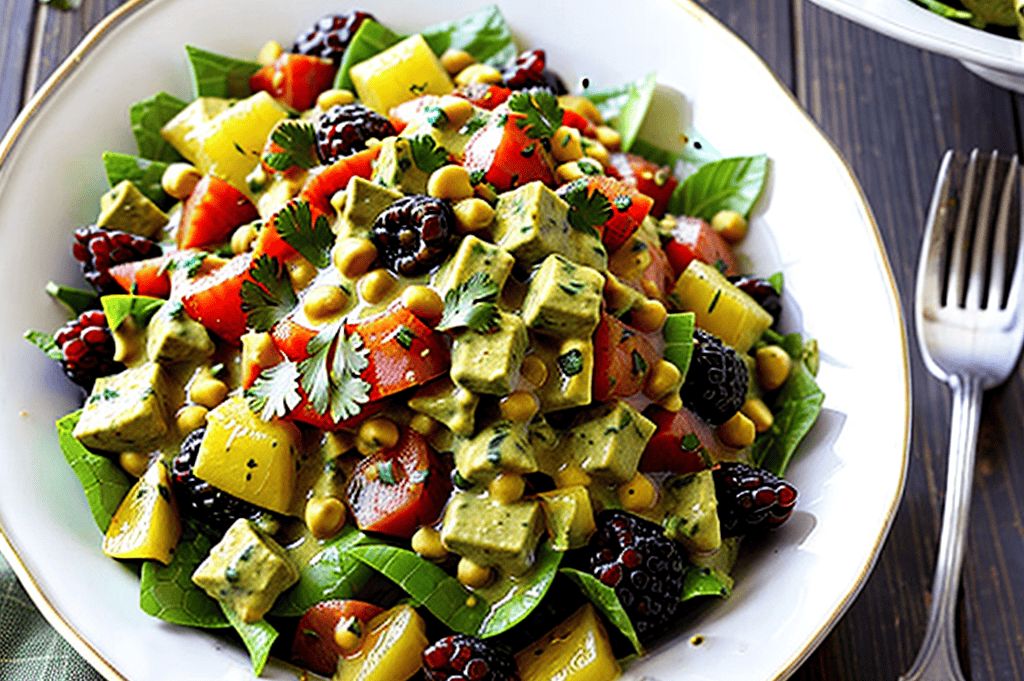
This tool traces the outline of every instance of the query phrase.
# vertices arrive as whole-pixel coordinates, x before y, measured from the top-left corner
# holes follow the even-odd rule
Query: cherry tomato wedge
[[[635,154],[629,153],[618,153],[610,155],[610,161],[625,182],[653,200],[653,205],[650,212],[655,218],[661,218],[665,213],[672,195],[678,184],[678,180],[674,177],[672,169],[668,166],[661,166]]]
[[[372,604],[354,600],[328,600],[319,603],[309,609],[299,621],[291,651],[291,660],[297,664],[325,676],[330,677],[335,672],[339,658],[345,651],[336,641],[335,633],[340,627],[354,631],[360,629],[365,632],[368,622],[385,609]]]
[[[699,218],[676,217],[676,227],[672,230],[673,238],[664,244],[664,251],[676,275],[680,275],[694,258],[707,264],[715,266],[726,275],[739,274],[739,266],[731,247],[709,224]]]
[[[641,333],[612,316],[604,312],[593,336],[594,355],[593,400],[604,401],[617,397],[627,398],[639,393],[642,389],[651,366],[660,360],[659,353]]]
[[[372,174],[372,164],[380,152],[380,146],[375,146],[340,159],[318,171],[313,171],[300,193],[301,198],[326,215],[334,215],[334,209],[331,203],[331,197],[337,192],[345,189],[350,179],[356,175],[368,180]]]
[[[554,183],[552,163],[541,141],[530,137],[517,123],[526,120],[526,115],[509,111],[507,103],[503,103],[493,111],[488,123],[475,133],[466,144],[463,163],[475,183],[486,182],[492,185],[496,191],[503,192],[538,180],[550,186]]]
[[[242,312],[241,287],[244,280],[251,280],[250,270],[253,259],[251,253],[244,253],[235,256],[221,267],[207,274],[200,275],[188,281],[182,296],[182,302],[187,314],[227,342],[238,345],[240,338],[246,331],[246,315]]]
[[[176,243],[180,249],[213,247],[226,242],[237,227],[257,219],[259,214],[252,202],[236,188],[224,180],[212,175],[206,175],[198,183],[184,204],[180,224],[176,233]]]
[[[121,263],[108,268],[111,275],[127,292],[138,295],[159,298],[166,298],[170,295],[171,285],[170,276],[166,269],[169,258],[163,256],[144,260]]]
[[[253,92],[266,91],[277,100],[297,111],[304,111],[313,107],[319,94],[331,87],[335,76],[336,68],[331,60],[313,56],[285,53],[250,77],[249,84]]]

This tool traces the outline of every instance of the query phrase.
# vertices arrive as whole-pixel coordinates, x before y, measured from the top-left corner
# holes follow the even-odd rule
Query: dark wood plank
[[[28,58],[32,41],[32,30],[35,12],[35,3],[30,0],[0,0],[0,131],[0,133],[7,130],[21,108],[23,88]]]
[[[794,90],[794,40],[792,14],[789,2],[752,0],[698,0],[707,10],[728,26],[749,44],[761,57],[787,87]]]

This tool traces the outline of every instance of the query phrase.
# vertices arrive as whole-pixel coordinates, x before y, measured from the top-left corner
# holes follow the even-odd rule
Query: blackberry
[[[342,15],[329,14],[322,17],[311,27],[297,36],[291,49],[293,53],[319,57],[332,60],[335,66],[339,66],[345,50],[354,35],[365,20],[375,20],[372,14],[354,10]]]
[[[162,251],[159,245],[148,239],[128,233],[115,230],[106,230],[93,225],[77,229],[74,234],[75,238],[72,248],[73,255],[81,264],[85,278],[100,295],[124,293],[124,288],[109,274],[109,268],[120,263],[138,261],[160,256]]]
[[[104,313],[100,310],[90,310],[80,314],[78,318],[69,321],[55,333],[54,339],[63,354],[61,363],[65,373],[72,381],[90,391],[96,378],[113,374],[123,370],[124,366],[119,362],[114,361],[115,344]]]
[[[619,600],[629,617],[641,641],[649,640],[663,629],[676,615],[682,589],[685,558],[678,544],[665,536],[662,528],[654,523],[621,510],[605,510],[596,519],[597,531],[586,549],[590,572],[604,584],[614,589]]]
[[[387,268],[404,276],[413,277],[425,274],[443,262],[451,251],[450,238],[454,230],[455,221],[452,209],[444,200],[424,195],[413,195],[400,198],[377,216],[372,228],[372,237],[379,249],[379,255]]]
[[[684,406],[715,427],[721,425],[735,414],[743,404],[747,393],[749,374],[747,364],[734,349],[724,344],[715,336],[700,329],[695,329],[693,354],[680,394]]]
[[[760,533],[776,527],[789,518],[797,500],[797,491],[791,484],[767,471],[737,462],[722,462],[712,470],[718,505],[717,510],[723,537]]]
[[[205,427],[191,432],[182,443],[179,455],[174,458],[170,472],[180,510],[185,514],[190,515],[206,522],[217,529],[225,530],[238,518],[255,519],[266,511],[257,506],[226,493],[195,477],[193,471],[199,452],[201,443],[206,431]]]
[[[510,654],[491,645],[483,640],[462,634],[455,634],[441,639],[429,646],[423,653],[424,666],[423,670],[426,681],[519,681],[515,660]]]
[[[552,71],[546,68],[546,55],[544,50],[536,49],[521,53],[502,73],[504,86],[511,90],[522,90],[535,87],[542,87],[556,95],[563,95],[568,93],[566,86],[560,77]]]
[[[372,138],[382,139],[397,134],[395,128],[387,118],[358,103],[333,106],[318,117],[315,124],[317,154],[325,165],[366,148],[366,141]]]
[[[782,302],[780,294],[768,280],[754,276],[744,275],[733,275],[727,279],[749,295],[764,309],[773,317],[773,328],[778,324],[782,310]]]

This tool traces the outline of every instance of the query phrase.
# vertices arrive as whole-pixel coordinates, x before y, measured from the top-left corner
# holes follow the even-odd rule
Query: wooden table
[[[741,35],[762,57],[811,114],[853,168],[874,211],[908,314],[920,235],[938,161],[946,148],[1020,151],[1024,146],[1020,125],[1023,99],[973,76],[957,62],[901,44],[831,14],[804,0],[703,0],[711,12]],[[905,497],[876,568],[852,608],[793,678],[880,681],[894,678],[909,667],[923,636],[943,497],[950,400],[946,388],[927,374],[914,343],[910,348],[914,400],[911,459]],[[1024,679],[1024,506],[1018,501],[1024,488],[1024,455],[1017,453],[1024,438],[1024,378],[1019,371],[1008,384],[985,395],[968,553],[965,563],[961,615],[961,657],[974,681]],[[122,2],[118,0],[85,0],[82,9],[70,14],[35,5],[31,0],[0,0],[0,130],[6,129],[25,100],[95,22]],[[829,215],[808,216],[821,222],[823,240],[828,238]],[[736,104],[757,107],[736,92]],[[835,286],[856,286],[856,281],[835,281]]]

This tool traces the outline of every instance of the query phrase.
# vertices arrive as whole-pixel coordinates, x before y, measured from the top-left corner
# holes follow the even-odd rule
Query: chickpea
[[[766,431],[773,425],[774,417],[767,405],[760,398],[752,397],[747,399],[740,410],[754,423],[756,431],[759,433]]]
[[[444,304],[438,293],[426,286],[409,286],[402,292],[401,301],[409,311],[430,326],[434,326],[439,322],[444,310]]]
[[[457,228],[460,233],[474,233],[486,229],[494,219],[494,210],[489,203],[480,198],[472,197],[459,201],[452,206],[454,216],[457,223]]]
[[[144,475],[150,464],[150,458],[148,454],[136,452],[123,452],[119,454],[119,462],[123,470],[135,478],[139,478]]]
[[[569,109],[580,115],[596,126],[603,124],[603,117],[593,102],[585,97],[577,95],[563,95],[558,98],[560,106],[564,109]]]
[[[356,651],[361,647],[364,636],[364,628],[362,622],[355,617],[349,617],[341,618],[335,626],[333,637],[335,643],[340,650],[341,654],[345,655],[350,654]]]
[[[201,406],[212,409],[224,401],[229,391],[228,386],[222,381],[217,379],[203,377],[195,380],[191,385],[189,391],[189,395],[192,401]]]
[[[461,86],[477,83],[498,84],[502,82],[503,77],[500,71],[495,67],[479,63],[474,63],[464,68],[454,76],[454,81],[456,85]]]
[[[429,438],[436,434],[440,425],[438,421],[425,414],[419,413],[410,418],[409,426],[412,430],[427,438]]]
[[[276,41],[271,40],[264,44],[259,53],[256,61],[263,66],[267,66],[275,62],[283,53],[283,47]]]
[[[356,238],[347,238],[338,242],[334,255],[334,264],[344,278],[355,280],[367,272],[377,258],[378,252],[374,243],[368,239]]]
[[[559,183],[563,184],[585,177],[585,175],[578,161],[573,161],[559,164],[555,170],[556,179]]]
[[[602,168],[610,166],[610,157],[608,149],[598,141],[588,140],[583,144],[583,150],[585,155],[595,160],[601,164]]]
[[[645,395],[653,400],[658,400],[667,395],[681,384],[682,377],[678,367],[666,360],[661,360],[652,367],[646,381],[643,391]]]
[[[620,133],[616,130],[610,127],[601,125],[597,127],[595,131],[597,141],[601,143],[608,151],[618,151],[621,147],[622,138]]]
[[[498,475],[488,486],[488,491],[492,499],[502,504],[511,504],[519,500],[523,495],[525,491],[525,480],[521,475],[506,472]]]
[[[376,304],[385,301],[391,293],[397,282],[393,276],[386,270],[381,268],[369,272],[362,277],[360,281],[360,291],[364,300],[370,304]]]
[[[643,512],[653,509],[658,499],[658,493],[650,479],[638,472],[630,481],[621,485],[617,488],[617,496],[620,503],[625,510],[633,512]]]
[[[297,256],[290,259],[287,263],[288,271],[292,286],[295,291],[300,291],[304,289],[316,278],[318,271],[315,265],[305,258],[301,256]]]
[[[539,407],[537,399],[532,393],[520,390],[512,393],[501,400],[499,404],[499,408],[503,417],[515,423],[526,423],[530,421],[538,411]]]
[[[433,172],[428,179],[427,194],[433,197],[453,201],[459,201],[473,196],[473,189],[470,183],[468,170],[462,166],[456,165],[446,165]]]
[[[201,172],[192,165],[187,163],[171,163],[165,170],[161,177],[161,185],[165,192],[173,198],[180,200],[187,199],[203,176]]]
[[[318,540],[326,539],[336,534],[345,524],[347,510],[343,502],[335,497],[319,497],[308,500],[305,511],[305,522],[311,533]]]
[[[560,126],[555,132],[552,139],[552,155],[557,162],[564,163],[576,161],[583,156],[583,152],[580,133],[577,129],[567,126]]]
[[[731,244],[735,244],[741,241],[747,233],[748,225],[746,218],[741,214],[732,210],[721,210],[712,217],[711,223],[711,227],[717,231],[725,240]]]
[[[476,59],[468,53],[462,50],[449,48],[441,55],[440,60],[446,71],[450,76],[454,76],[470,65],[476,63]]]
[[[661,330],[667,318],[667,311],[665,305],[657,300],[651,299],[647,299],[632,308],[632,325],[643,333],[653,333]]]
[[[756,429],[753,421],[741,412],[743,411],[738,411],[735,415],[717,428],[717,433],[722,442],[728,446],[738,448],[746,447],[752,444],[756,436]]]
[[[445,95],[439,100],[438,105],[442,112],[444,113],[447,120],[446,127],[452,130],[458,130],[474,115],[475,111],[473,104],[465,98]]]
[[[657,402],[659,406],[660,406],[668,412],[675,413],[679,412],[683,406],[681,398],[678,391],[672,391]]]
[[[543,387],[547,380],[549,371],[547,365],[538,357],[534,355],[527,355],[522,361],[520,370],[522,378],[531,385],[537,388]]]
[[[464,557],[460,559],[457,570],[457,578],[459,582],[468,587],[473,588],[483,588],[491,583],[493,576],[493,571],[488,567],[480,566],[468,559]]]
[[[237,228],[232,234],[230,242],[231,248],[233,253],[238,254],[249,251],[259,235],[259,231],[256,224],[252,223],[248,223]]]
[[[792,361],[787,352],[778,345],[768,345],[758,349],[755,356],[756,358],[758,381],[765,390],[773,390],[781,386],[787,379],[791,366]]]
[[[577,486],[588,486],[591,482],[591,476],[583,470],[578,463],[573,462],[565,465],[554,474],[553,478],[557,488],[563,488]]]
[[[440,533],[435,528],[427,526],[422,526],[415,532],[411,538],[411,548],[422,557],[428,560],[435,561],[441,561],[447,558],[448,552],[442,543],[440,537]]]
[[[343,312],[348,302],[348,297],[344,290],[334,285],[321,285],[314,288],[306,294],[303,300],[303,312],[312,324],[320,324],[334,319]]]
[[[359,428],[356,445],[359,452],[365,456],[381,450],[391,449],[398,443],[400,436],[398,426],[390,419],[381,417],[364,421]]]
[[[178,429],[181,435],[184,436],[200,428],[206,424],[208,409],[202,406],[195,405],[182,408],[179,412],[176,421]]]
[[[355,96],[349,89],[330,89],[323,92],[318,96],[316,104],[318,109],[325,111],[333,106],[350,104],[355,102]]]

